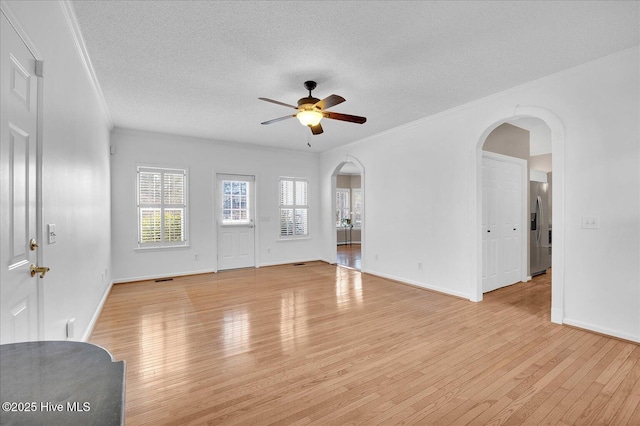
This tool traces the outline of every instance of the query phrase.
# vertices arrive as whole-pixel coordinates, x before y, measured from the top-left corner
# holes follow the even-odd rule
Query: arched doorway
[[[563,166],[564,128],[558,117],[550,111],[537,107],[516,107],[513,115],[504,117],[489,125],[479,138],[476,147],[476,214],[474,225],[475,245],[476,273],[471,301],[482,301],[483,251],[482,247],[483,229],[482,225],[483,201],[482,148],[489,134],[502,124],[524,118],[535,118],[544,122],[551,131],[551,148],[554,190],[552,196],[553,207],[552,218],[553,225],[552,280],[551,321],[559,324],[563,323],[564,309],[564,172]]]
[[[365,197],[364,184],[364,169],[361,163],[353,157],[348,156],[345,160],[336,166],[331,177],[331,229],[335,229],[331,236],[332,252],[333,261],[339,265],[363,271],[364,247],[364,201]]]

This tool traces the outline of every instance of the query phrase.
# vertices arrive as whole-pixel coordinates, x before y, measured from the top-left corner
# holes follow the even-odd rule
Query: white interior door
[[[491,291],[521,281],[523,256],[522,221],[524,207],[522,194],[523,182],[523,168],[525,163],[521,160],[500,156],[493,157],[489,154],[485,154],[482,159],[483,181],[483,225],[482,229],[483,261],[483,292]]]
[[[217,197],[217,226],[218,270],[222,270],[251,267],[255,267],[255,177],[247,175],[218,174],[216,179]]]
[[[522,189],[521,168],[516,164],[506,162],[502,164],[502,177],[501,181],[502,215],[500,238],[502,239],[502,270],[500,276],[500,287],[515,283],[521,281],[522,241],[521,235],[522,233],[522,213],[524,208],[522,200]]]
[[[498,251],[499,235],[498,220],[497,216],[499,211],[497,191],[498,191],[498,162],[493,160],[483,158],[482,166],[483,178],[483,190],[482,239],[483,261],[482,275],[483,283],[483,292],[490,291],[499,287],[498,280],[498,274],[500,258]]]
[[[36,60],[30,52],[4,15],[0,13],[1,18],[0,81],[1,114],[0,119],[0,234],[0,344],[39,339],[39,304],[39,273],[32,278],[29,267],[38,263],[36,247],[29,242],[36,238],[37,186],[36,178],[38,91],[37,78],[35,74]]]

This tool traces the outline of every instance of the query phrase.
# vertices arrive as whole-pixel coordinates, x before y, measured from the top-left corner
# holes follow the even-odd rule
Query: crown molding
[[[73,41],[94,89],[102,106],[110,131],[114,126],[113,120],[108,108],[105,97],[98,80],[89,55],[73,6],[70,0],[58,0],[67,24],[72,36]]]

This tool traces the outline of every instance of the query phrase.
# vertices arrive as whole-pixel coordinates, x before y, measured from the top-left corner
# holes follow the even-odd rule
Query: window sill
[[[309,240],[312,238],[308,236],[307,237],[289,238],[280,238],[276,241],[279,242],[293,242],[300,241]]]
[[[177,245],[175,246],[164,246],[142,247],[138,247],[134,248],[135,253],[136,252],[146,252],[165,251],[170,250],[189,249],[191,245]]]

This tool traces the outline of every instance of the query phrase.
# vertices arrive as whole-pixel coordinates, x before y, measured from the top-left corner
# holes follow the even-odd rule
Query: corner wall
[[[631,340],[640,341],[640,177],[640,95],[639,48],[635,47],[584,65],[450,110],[322,154],[320,176],[323,186],[322,201],[323,227],[330,229],[331,220],[330,177],[335,167],[348,155],[359,158],[366,169],[366,238],[365,271],[474,300],[477,277],[477,241],[476,151],[481,135],[496,123],[512,118],[519,106],[533,106],[551,111],[562,121],[564,128],[564,217],[561,224],[565,234],[562,283],[564,302],[559,306],[562,322]],[[581,216],[600,216],[599,230],[581,229]],[[326,241],[322,246],[327,254],[332,246]],[[417,268],[418,261],[424,263],[423,271]],[[388,206],[404,206],[397,210]]]

